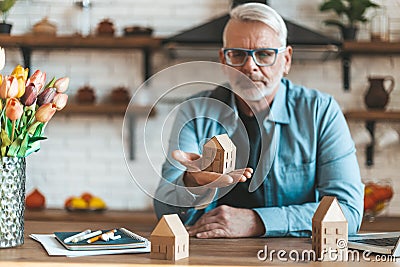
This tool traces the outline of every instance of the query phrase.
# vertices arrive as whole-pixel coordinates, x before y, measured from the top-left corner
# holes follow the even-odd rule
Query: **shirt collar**
[[[281,81],[280,86],[274,98],[273,104],[271,108],[270,113],[268,120],[272,121],[276,123],[287,124],[289,124],[289,114],[287,102],[287,92],[288,80],[284,78]]]

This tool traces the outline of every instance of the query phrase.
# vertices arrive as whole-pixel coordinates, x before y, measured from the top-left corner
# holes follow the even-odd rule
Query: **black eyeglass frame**
[[[234,48],[224,48],[223,51],[224,57],[226,61],[227,65],[231,66],[236,67],[242,66],[246,64],[249,55],[252,57],[254,62],[259,66],[263,67],[267,66],[271,66],[275,64],[277,57],[278,54],[285,51],[286,50],[286,46],[281,46],[283,47],[275,48],[262,48],[254,49]],[[255,57],[255,53],[260,51],[273,51],[275,55],[273,62],[269,64],[260,64]],[[227,56],[227,53],[232,51],[242,51],[247,53],[247,58],[246,56],[241,64],[233,64]]]

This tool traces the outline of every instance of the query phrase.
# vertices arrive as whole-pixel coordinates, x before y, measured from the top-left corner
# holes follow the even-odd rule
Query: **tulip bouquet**
[[[67,102],[68,96],[64,93],[68,87],[69,81],[68,77],[58,79],[54,78],[46,84],[46,73],[39,70],[37,70],[28,78],[28,70],[19,65],[8,75],[0,75],[0,126],[1,130],[0,135],[0,149],[1,157],[25,157],[32,153],[40,149],[40,141],[46,139],[43,135],[45,126],[55,113],[56,111],[64,108]],[[3,69],[5,62],[5,55],[4,51],[0,46],[0,70]]]

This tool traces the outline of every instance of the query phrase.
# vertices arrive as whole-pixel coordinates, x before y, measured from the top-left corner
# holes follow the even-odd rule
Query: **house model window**
[[[235,169],[236,155],[236,147],[232,141],[227,134],[222,134],[213,137],[207,142],[203,145],[203,154],[202,169],[205,171],[221,173],[229,173]]]

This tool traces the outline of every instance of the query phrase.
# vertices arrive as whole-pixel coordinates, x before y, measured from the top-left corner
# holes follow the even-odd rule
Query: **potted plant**
[[[379,8],[379,5],[374,3],[369,0],[325,0],[320,6],[320,11],[328,11],[333,10],[342,20],[332,20],[334,19],[325,20],[325,25],[331,25],[338,26],[342,32],[342,36],[344,40],[354,40],[358,29],[358,24],[367,22],[369,20],[365,17],[365,13],[368,8]]]
[[[10,34],[11,30],[12,24],[7,23],[6,20],[8,16],[8,13],[12,6],[15,4],[16,0],[0,0],[0,11],[2,16],[2,20],[0,23],[0,33],[3,33]]]

